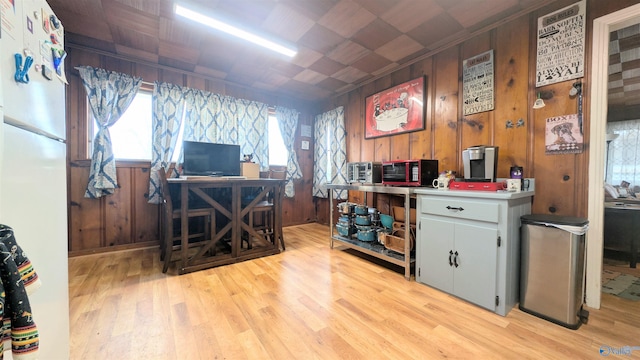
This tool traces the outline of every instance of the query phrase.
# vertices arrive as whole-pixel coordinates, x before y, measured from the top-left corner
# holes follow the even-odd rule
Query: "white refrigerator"
[[[69,359],[69,329],[67,191],[65,109],[65,94],[66,88],[63,70],[59,76],[55,70],[55,61],[52,49],[63,49],[63,28],[45,0],[0,0],[0,112],[2,120],[0,131],[0,223],[12,227],[18,244],[25,252],[42,282],[42,286],[29,296],[34,321],[38,329],[40,341],[38,357],[42,359]],[[27,56],[31,56],[33,64],[25,73]],[[12,347],[5,345],[5,358],[12,358],[9,351]],[[17,74],[20,81],[16,81],[16,70],[23,70]],[[16,54],[20,54],[21,64],[16,59]]]

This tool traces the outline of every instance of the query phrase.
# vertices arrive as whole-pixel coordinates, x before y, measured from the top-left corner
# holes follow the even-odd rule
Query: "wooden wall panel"
[[[432,72],[433,64],[432,57],[411,65],[411,72],[410,79],[417,78],[421,76],[426,76],[425,83],[425,100],[423,105],[423,109],[425,118],[425,130],[410,133],[409,138],[410,159],[432,159],[432,140],[431,142],[433,116],[432,115],[432,97],[433,91]]]
[[[131,221],[133,217],[132,204],[134,195],[132,187],[133,177],[131,167],[118,167],[116,171],[117,173],[118,188],[112,195],[99,199],[105,203],[105,222],[104,226],[105,230],[106,246],[126,245],[132,243],[132,226]]]
[[[433,62],[434,68],[434,88],[432,124],[433,128],[434,151],[433,158],[438,160],[440,170],[453,170],[461,174],[459,142],[459,127],[462,126],[458,120],[458,95],[459,47],[453,47],[436,55]]]
[[[86,186],[88,181],[90,168],[87,166],[77,166],[72,164],[70,168],[69,194],[68,192],[69,204],[68,210],[69,214],[69,250],[71,252],[82,249],[99,249],[105,247],[103,227],[103,214],[100,200],[88,199],[84,197]]]
[[[390,151],[390,160],[403,160],[410,159],[410,147],[406,145],[410,142],[410,133],[403,134],[392,136],[383,138],[389,143]],[[407,67],[403,69],[395,72],[391,76],[392,86],[398,85],[412,79],[411,74],[411,67]],[[394,141],[391,141],[392,137]]]
[[[530,63],[528,39],[529,37],[528,26],[522,26],[528,23],[528,17],[523,17],[498,28],[496,32],[496,48],[501,50],[494,53],[495,65],[495,116],[494,143],[500,147],[499,152],[498,177],[509,177],[509,168],[514,165],[525,166],[527,159],[527,147],[521,145],[527,143],[529,124],[528,112],[531,107],[528,101],[528,71]],[[525,176],[529,176],[530,169],[524,169]],[[511,128],[506,124],[510,122]]]
[[[143,194],[143,196],[133,196],[132,212],[136,216],[132,216],[133,226],[132,243],[143,243],[156,242],[159,238],[159,217],[160,205],[148,203],[149,193],[149,167],[131,168],[133,178],[132,185],[132,194]]]
[[[459,133],[461,140],[460,152],[468,147],[478,145],[496,145],[493,140],[493,111],[488,111],[467,115],[463,115],[462,107],[463,93],[459,98]],[[472,39],[466,42],[461,46],[460,59],[459,79],[460,81],[459,88],[462,93],[462,69],[464,60],[471,58],[492,49],[491,38],[492,32],[488,32]]]
[[[576,191],[583,192],[583,188],[576,189],[576,179],[586,177],[586,171],[579,172],[577,167],[585,153],[577,154],[547,155],[545,151],[545,131],[546,119],[560,115],[576,114],[577,110],[577,100],[569,97],[569,91],[574,81],[569,81],[538,88],[537,91],[553,97],[545,100],[546,107],[534,110],[533,120],[535,127],[533,162],[528,165],[533,167],[537,190],[533,207],[533,211],[537,213],[582,216],[584,209],[576,209],[574,205],[577,197]]]

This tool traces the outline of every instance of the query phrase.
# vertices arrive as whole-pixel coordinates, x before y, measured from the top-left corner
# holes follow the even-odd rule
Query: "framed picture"
[[[365,139],[369,139],[386,136],[421,130],[425,128],[424,115],[425,76],[417,78],[368,96],[365,100]]]

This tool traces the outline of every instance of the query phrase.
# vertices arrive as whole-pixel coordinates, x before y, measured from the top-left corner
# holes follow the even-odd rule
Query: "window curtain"
[[[185,122],[183,138],[188,141],[234,144],[236,143],[235,138],[226,138],[227,129],[223,128],[225,124],[218,124],[215,114],[219,113],[221,106],[219,96],[206,91],[190,89],[186,102],[185,118]]]
[[[302,176],[295,149],[295,135],[297,128],[299,113],[295,110],[282,107],[276,107],[276,117],[283,140],[285,146],[288,151],[287,169],[285,189],[285,197],[294,197],[295,191],[293,180],[296,179],[302,178]]]
[[[109,127],[115,124],[131,103],[141,86],[141,78],[86,66],[77,67],[88,97],[91,112],[99,128],[94,141],[89,179],[86,191],[84,196],[88,198],[99,198],[113,193],[117,187],[116,166],[109,131]]]
[[[188,89],[172,84],[156,82],[152,98],[153,109],[152,118],[153,134],[152,147],[153,145],[150,175],[149,194],[149,203],[157,204],[161,202],[161,196],[159,186],[159,180],[158,170],[161,168],[168,170],[176,145],[179,134],[180,127],[183,120],[186,96],[189,92]]]
[[[241,99],[236,99],[233,102],[227,101],[228,106],[226,110],[228,115],[233,109],[234,115],[238,122],[238,139],[242,155],[249,154],[253,155],[253,162],[259,164],[261,170],[267,170],[269,167],[268,138],[268,122],[269,110],[267,105],[263,103]]]
[[[629,121],[620,121],[607,123],[607,133],[614,133],[619,135],[616,139],[612,140],[607,146],[608,150],[607,159],[607,177],[606,182],[612,185],[619,185],[623,181],[629,182],[632,189],[636,186],[640,187],[640,120],[631,120]]]
[[[230,97],[193,89],[188,97],[185,121],[184,139],[191,141],[213,142],[229,144],[237,144],[241,146],[241,154],[252,154],[254,162],[258,163],[261,169],[265,170],[269,167],[268,148],[268,106],[263,103]]]
[[[327,183],[338,184],[347,184],[346,163],[346,130],[344,122],[344,109],[342,106],[335,109],[316,116],[314,128],[314,165],[313,196],[324,198],[328,197]],[[344,190],[333,191],[335,199],[346,200],[348,197],[348,191]]]

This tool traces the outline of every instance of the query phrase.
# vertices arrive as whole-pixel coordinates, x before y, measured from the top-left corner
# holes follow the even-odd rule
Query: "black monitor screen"
[[[184,158],[183,165],[183,171],[184,175],[232,176],[240,176],[240,154],[241,150],[239,145],[185,141],[183,142],[183,154]]]

